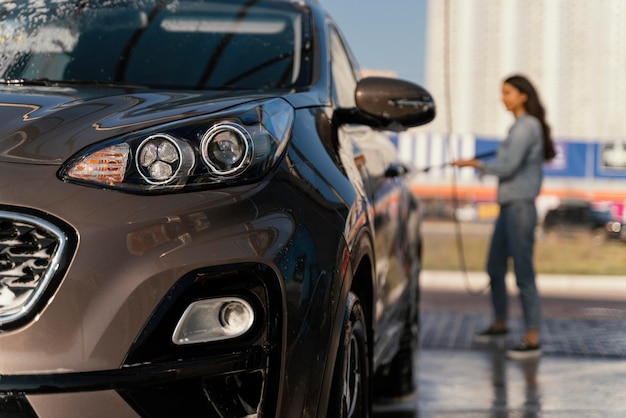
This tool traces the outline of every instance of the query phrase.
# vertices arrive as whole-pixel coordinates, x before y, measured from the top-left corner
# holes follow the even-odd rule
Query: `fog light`
[[[187,308],[176,326],[172,339],[175,344],[181,345],[215,341],[238,337],[246,333],[252,326],[254,322],[254,312],[250,304],[243,299],[234,297],[225,297],[198,301],[193,303]]]

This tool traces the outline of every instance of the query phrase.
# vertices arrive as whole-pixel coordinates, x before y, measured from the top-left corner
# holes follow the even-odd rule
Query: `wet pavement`
[[[478,344],[472,341],[473,334],[489,325],[491,314],[484,275],[478,273],[468,275],[450,272],[424,272],[422,279],[421,344],[418,369],[419,389],[415,396],[394,404],[375,407],[376,418],[475,417],[513,418],[520,417],[626,417],[626,277],[578,277],[540,276],[538,282],[543,302],[544,318],[542,330],[542,357],[536,360],[516,361],[506,359],[505,350],[519,339],[524,330],[514,286],[511,282],[509,338],[498,343]]]

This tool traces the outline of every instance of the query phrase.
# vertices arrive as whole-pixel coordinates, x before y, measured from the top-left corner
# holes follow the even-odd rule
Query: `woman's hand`
[[[475,159],[467,159],[463,160],[457,160],[453,162],[452,163],[453,166],[460,167],[472,167],[476,169],[482,169],[482,164],[479,160]]]

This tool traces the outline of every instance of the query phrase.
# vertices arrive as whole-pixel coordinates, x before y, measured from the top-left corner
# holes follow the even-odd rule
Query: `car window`
[[[331,65],[333,80],[333,91],[338,107],[348,108],[355,107],[355,91],[357,82],[354,71],[354,66],[340,36],[332,26],[330,31],[331,61]]]
[[[303,67],[310,43],[309,20],[306,9],[287,4],[266,8],[261,1],[249,6],[241,1],[218,2],[196,1],[160,2],[156,1],[87,3],[83,10],[78,7],[79,2],[54,1],[44,7],[29,6],[40,2],[16,5],[12,9],[5,4],[0,23],[0,79],[42,79],[73,81],[96,81],[185,88],[238,89],[284,88],[307,83],[308,69]],[[27,20],[15,18],[19,9],[32,7]]]

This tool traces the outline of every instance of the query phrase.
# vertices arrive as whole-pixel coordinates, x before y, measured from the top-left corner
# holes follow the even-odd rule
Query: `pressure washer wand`
[[[479,160],[492,157],[496,155],[497,150],[492,150],[494,151],[484,152],[486,153],[476,154],[473,158],[473,159],[477,159]],[[424,172],[428,172],[432,169],[440,169],[448,166],[452,164],[454,162],[450,161],[443,164],[431,166],[421,169],[420,171]]]

